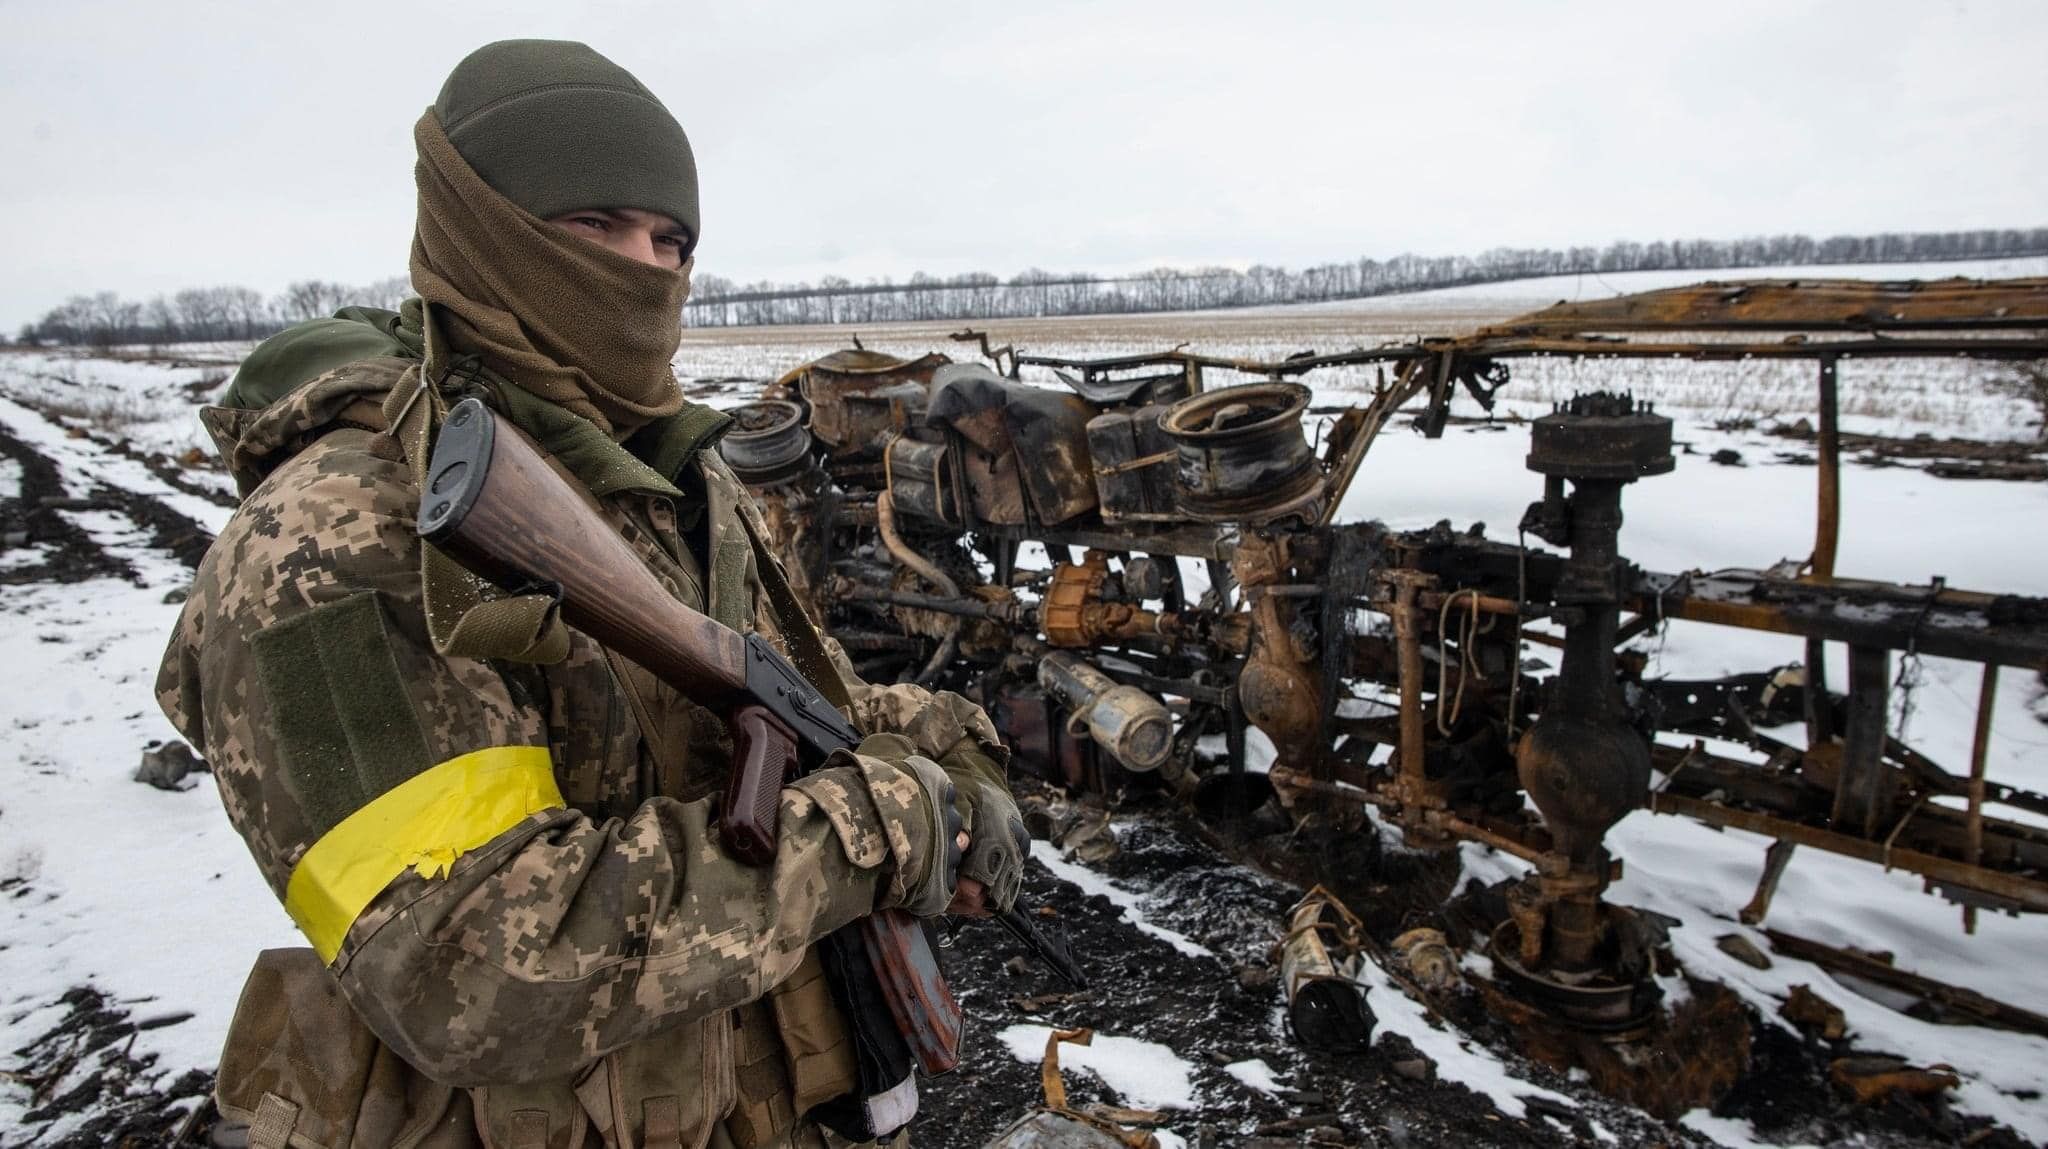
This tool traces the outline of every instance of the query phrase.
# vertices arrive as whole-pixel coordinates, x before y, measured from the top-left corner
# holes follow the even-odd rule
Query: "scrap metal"
[[[2048,599],[1929,582],[1901,585],[1841,572],[1839,368],[1844,359],[2048,360],[2048,279],[1884,283],[1832,280],[1716,283],[1552,307],[1462,336],[1263,361],[1172,351],[1091,359],[1031,355],[965,331],[996,367],[844,351],[785,375],[727,441],[767,508],[794,585],[866,673],[958,689],[985,705],[1016,749],[1016,764],[1062,786],[1105,791],[1162,785],[1201,809],[1243,817],[1248,730],[1263,732],[1279,755],[1267,777],[1292,823],[1355,828],[1367,806],[1418,850],[1478,841],[1530,861],[1534,873],[1510,891],[1488,947],[1499,988],[1543,1016],[1623,1044],[1662,1024],[1653,977],[1663,924],[1605,897],[1618,865],[1606,853],[1605,832],[1634,808],[1758,832],[1774,841],[1741,919],[1761,923],[1794,848],[1822,849],[1923,876],[1929,889],[1977,911],[2048,911],[2048,831],[1991,813],[1993,803],[2048,811],[2048,800],[1985,775],[1998,668],[2048,671]],[[1630,395],[1581,395],[1531,424],[1532,505],[1521,527],[1564,554],[1469,532],[1336,521],[1374,440],[1399,416],[1440,437],[1461,394],[1488,411],[1522,359],[1559,357],[1649,361],[1810,360],[1816,378],[1814,536],[1804,561],[1752,569],[1658,572],[1628,562],[1623,489],[1672,470],[1670,422]],[[1984,667],[1975,745],[1961,769],[1944,768],[1888,729],[1895,655],[1958,658]],[[1623,643],[1674,620],[1799,636],[1803,659],[1709,681],[1659,682]],[[1317,413],[1301,378],[1362,365],[1382,372],[1367,402]],[[1561,670],[1539,678],[1523,654],[1530,643],[1562,649]],[[1823,670],[1830,644],[1847,647],[1848,679],[1831,684]],[[801,409],[808,440],[796,465],[786,405]],[[1803,747],[1765,732],[1788,721],[1805,724]],[[1024,382],[1025,370],[1052,372],[1062,389]],[[1304,952],[1325,928],[1288,931]],[[1226,372],[1264,382],[1211,387]]]

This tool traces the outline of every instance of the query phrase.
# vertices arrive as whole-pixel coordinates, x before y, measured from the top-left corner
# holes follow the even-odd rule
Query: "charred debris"
[[[720,450],[759,497],[795,587],[865,675],[960,690],[987,708],[1017,753],[1015,768],[1079,796],[1149,789],[1179,803],[1243,856],[1316,889],[1275,930],[1295,1037],[1330,1049],[1370,1041],[1373,1011],[1349,971],[1373,959],[1423,1002],[1470,988],[1533,1059],[1588,1071],[1599,1088],[1668,1117],[1734,1088],[1749,1055],[1751,1025],[1731,991],[1697,982],[1676,1006],[1659,987],[1678,975],[1662,919],[1607,898],[1620,866],[1603,845],[1609,828],[1640,807],[1773,839],[1742,921],[1765,922],[1778,876],[1795,848],[1829,851],[1918,875],[1974,929],[1977,913],[2048,911],[2048,832],[1985,812],[1987,801],[2048,813],[2048,800],[1984,776],[1992,700],[2000,671],[2048,669],[2048,598],[1860,579],[1836,570],[1842,446],[1834,375],[1841,358],[2048,359],[2048,280],[1893,283],[1830,281],[1713,284],[1550,308],[1467,336],[1261,363],[1179,351],[1082,361],[1027,355],[967,331],[984,363],[844,350],[796,369],[743,409]],[[1763,569],[1647,571],[1626,559],[1628,490],[1672,471],[1672,422],[1630,395],[1583,393],[1532,422],[1527,462],[1532,500],[1515,539],[1335,520],[1362,460],[1398,411],[1419,400],[1423,433],[1440,436],[1459,390],[1490,410],[1515,361],[1535,357],[1665,360],[1798,359],[1814,365],[1817,514],[1810,558]],[[1344,903],[1384,826],[1455,871],[1456,844],[1476,841],[1527,861],[1529,876],[1445,903],[1450,881],[1418,882],[1401,931],[1370,930]],[[1981,664],[1981,701],[1972,760],[1941,765],[1887,733],[1895,660],[1918,652]],[[1702,681],[1652,680],[1624,644],[1672,619],[1803,637],[1804,662]],[[1378,392],[1309,436],[1310,377],[1321,368],[1378,365]],[[2045,1033],[2044,1018],[1896,970],[1935,1009]],[[1788,938],[1777,949],[1871,977],[1866,956]],[[1268,773],[1245,771],[1251,728],[1278,751]],[[1826,680],[1828,644],[1847,647],[1847,681]],[[1051,368],[1066,389],[1021,383],[1023,367]],[[1765,730],[1803,722],[1803,749]],[[1207,387],[1212,370],[1264,381]],[[1031,545],[1044,547],[1050,570],[1019,563]],[[1534,673],[1538,643],[1556,673]]]

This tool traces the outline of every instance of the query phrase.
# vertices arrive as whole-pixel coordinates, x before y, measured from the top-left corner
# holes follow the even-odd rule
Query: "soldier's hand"
[[[986,889],[980,881],[962,876],[956,886],[954,896],[946,911],[949,916],[984,917],[990,912],[986,900]],[[964,852],[970,844],[970,837],[963,831],[956,840]]]
[[[960,872],[965,825],[954,784],[936,762],[917,753],[915,746],[903,735],[888,733],[867,736],[853,754],[863,762],[870,793],[885,821],[893,824],[887,834],[896,868],[878,905],[899,908],[920,917],[944,914],[954,899]]]
[[[919,917],[935,916],[947,912],[955,896],[960,877],[964,843],[967,839],[955,786],[935,762],[918,754],[901,759],[900,765],[916,777],[927,798],[931,832],[926,838],[935,848],[914,879],[908,880],[899,908]]]
[[[998,767],[968,741],[949,751],[940,764],[958,792],[964,824],[969,836],[960,870],[962,891],[954,901],[967,907],[950,911],[975,917],[993,910],[1008,910],[1014,905],[1022,879],[1023,863],[1029,849],[1029,839],[1018,808],[1010,795]],[[970,883],[978,887],[970,897],[965,890]]]

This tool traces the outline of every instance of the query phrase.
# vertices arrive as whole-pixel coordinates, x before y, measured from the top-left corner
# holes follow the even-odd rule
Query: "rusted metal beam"
[[[1484,333],[1517,333],[1658,330],[1743,331],[1747,330],[1896,332],[1924,330],[2034,328],[2048,325],[2048,278],[1876,282],[1846,279],[1716,281],[1589,301],[1563,303],[1486,328]]]
[[[1421,391],[1427,380],[1420,359],[1401,364],[1392,384],[1378,392],[1364,410],[1362,421],[1353,431],[1340,457],[1331,460],[1325,503],[1317,525],[1326,526],[1334,522],[1347,491],[1373,441],[1392,415]]]
[[[1982,672],[1968,788],[1966,860],[1974,865],[1982,863],[1984,822],[1982,809],[1985,796],[1985,773],[1999,670],[1997,664],[1986,664]],[[1975,934],[1977,915],[1975,906],[1966,906],[1962,912],[1966,932]]]
[[[1889,778],[1883,759],[1889,692],[1889,653],[1883,649],[1853,645],[1849,650],[1849,669],[1842,746],[1831,821],[1837,830],[1866,838],[1875,835],[1891,809]]]
[[[1606,359],[1684,359],[1702,361],[1725,361],[1767,359],[1817,359],[1830,356],[1863,359],[1933,357],[2002,360],[2040,359],[2048,348],[2048,339],[2012,337],[1901,337],[1831,340],[1793,338],[1775,341],[1738,340],[1723,342],[1664,341],[1648,342],[1586,336],[1523,337],[1519,336],[1469,336],[1459,341],[1459,353],[1489,359],[1548,357]],[[1370,356],[1379,359],[1415,357],[1382,352]]]
[[[1840,444],[1836,360],[1829,356],[1819,361],[1817,466],[1818,472],[1816,536],[1810,563],[1810,574],[1815,580],[1824,581],[1834,576],[1840,528]]]
[[[1918,587],[1837,578],[1824,585],[1744,570],[1727,570],[1704,574],[1670,575],[1646,573],[1638,581],[1633,610],[1662,612],[1669,617],[1895,650],[1913,649],[1927,655],[2032,668],[2048,667],[2048,599],[1991,595],[1936,586]]]
[[[1422,613],[1417,606],[1418,592],[1435,581],[1432,577],[1405,571],[1393,571],[1387,576],[1394,586],[1395,596],[1392,609],[1398,652],[1398,679],[1401,707],[1397,750],[1402,793],[1405,801],[1421,806],[1429,788],[1425,770],[1425,723],[1421,697],[1424,675],[1421,642]]]
[[[1697,746],[1683,747],[1661,744],[1653,746],[1653,761],[1668,777],[1661,793],[1699,799],[1793,821],[1817,830],[1827,830],[1832,798],[1795,766],[1801,756],[1796,749],[1760,734],[1752,745],[1773,754],[1771,761],[1760,765],[1708,753]],[[1914,785],[1908,777],[1894,775],[1915,803],[1912,815],[1898,832],[1891,844],[1967,864],[1969,835],[1967,811],[1934,802],[1939,792]],[[2048,875],[2048,829],[1985,815],[1980,865],[2003,871]]]
[[[1667,792],[1653,793],[1649,806],[1656,813],[1688,816],[1713,826],[1730,827],[1850,856],[1858,859],[1918,874],[1935,881],[1985,893],[2010,902],[2028,911],[2048,911],[2048,883],[2032,878],[1976,866],[1909,849],[1887,848],[1885,844],[1780,818]]]
[[[1767,848],[1764,865],[1750,902],[1739,911],[1738,918],[1744,925],[1758,926],[1767,916],[1777,888],[1784,872],[1796,849],[1794,842],[1775,841]]]
[[[1956,986],[1907,971],[1869,955],[1774,930],[1764,930],[1776,952],[1911,994],[1999,1027],[2048,1036],[2048,1016],[1994,999],[1968,988]]]

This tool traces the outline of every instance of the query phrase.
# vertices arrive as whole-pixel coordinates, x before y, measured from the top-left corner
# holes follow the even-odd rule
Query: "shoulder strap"
[[[432,544],[422,543],[421,571],[423,612],[434,648],[444,656],[548,664],[559,662],[568,655],[569,637],[552,596],[541,594],[503,596]],[[425,493],[434,429],[445,415],[445,402],[432,378],[438,352],[431,315],[425,320],[426,357],[387,394],[383,409],[387,429],[410,467],[416,492]]]
[[[825,648],[821,634],[797,599],[777,559],[768,549],[749,505],[739,517],[754,552],[759,577],[785,637],[794,664],[830,703],[841,710],[851,712],[852,704],[844,681]]]

